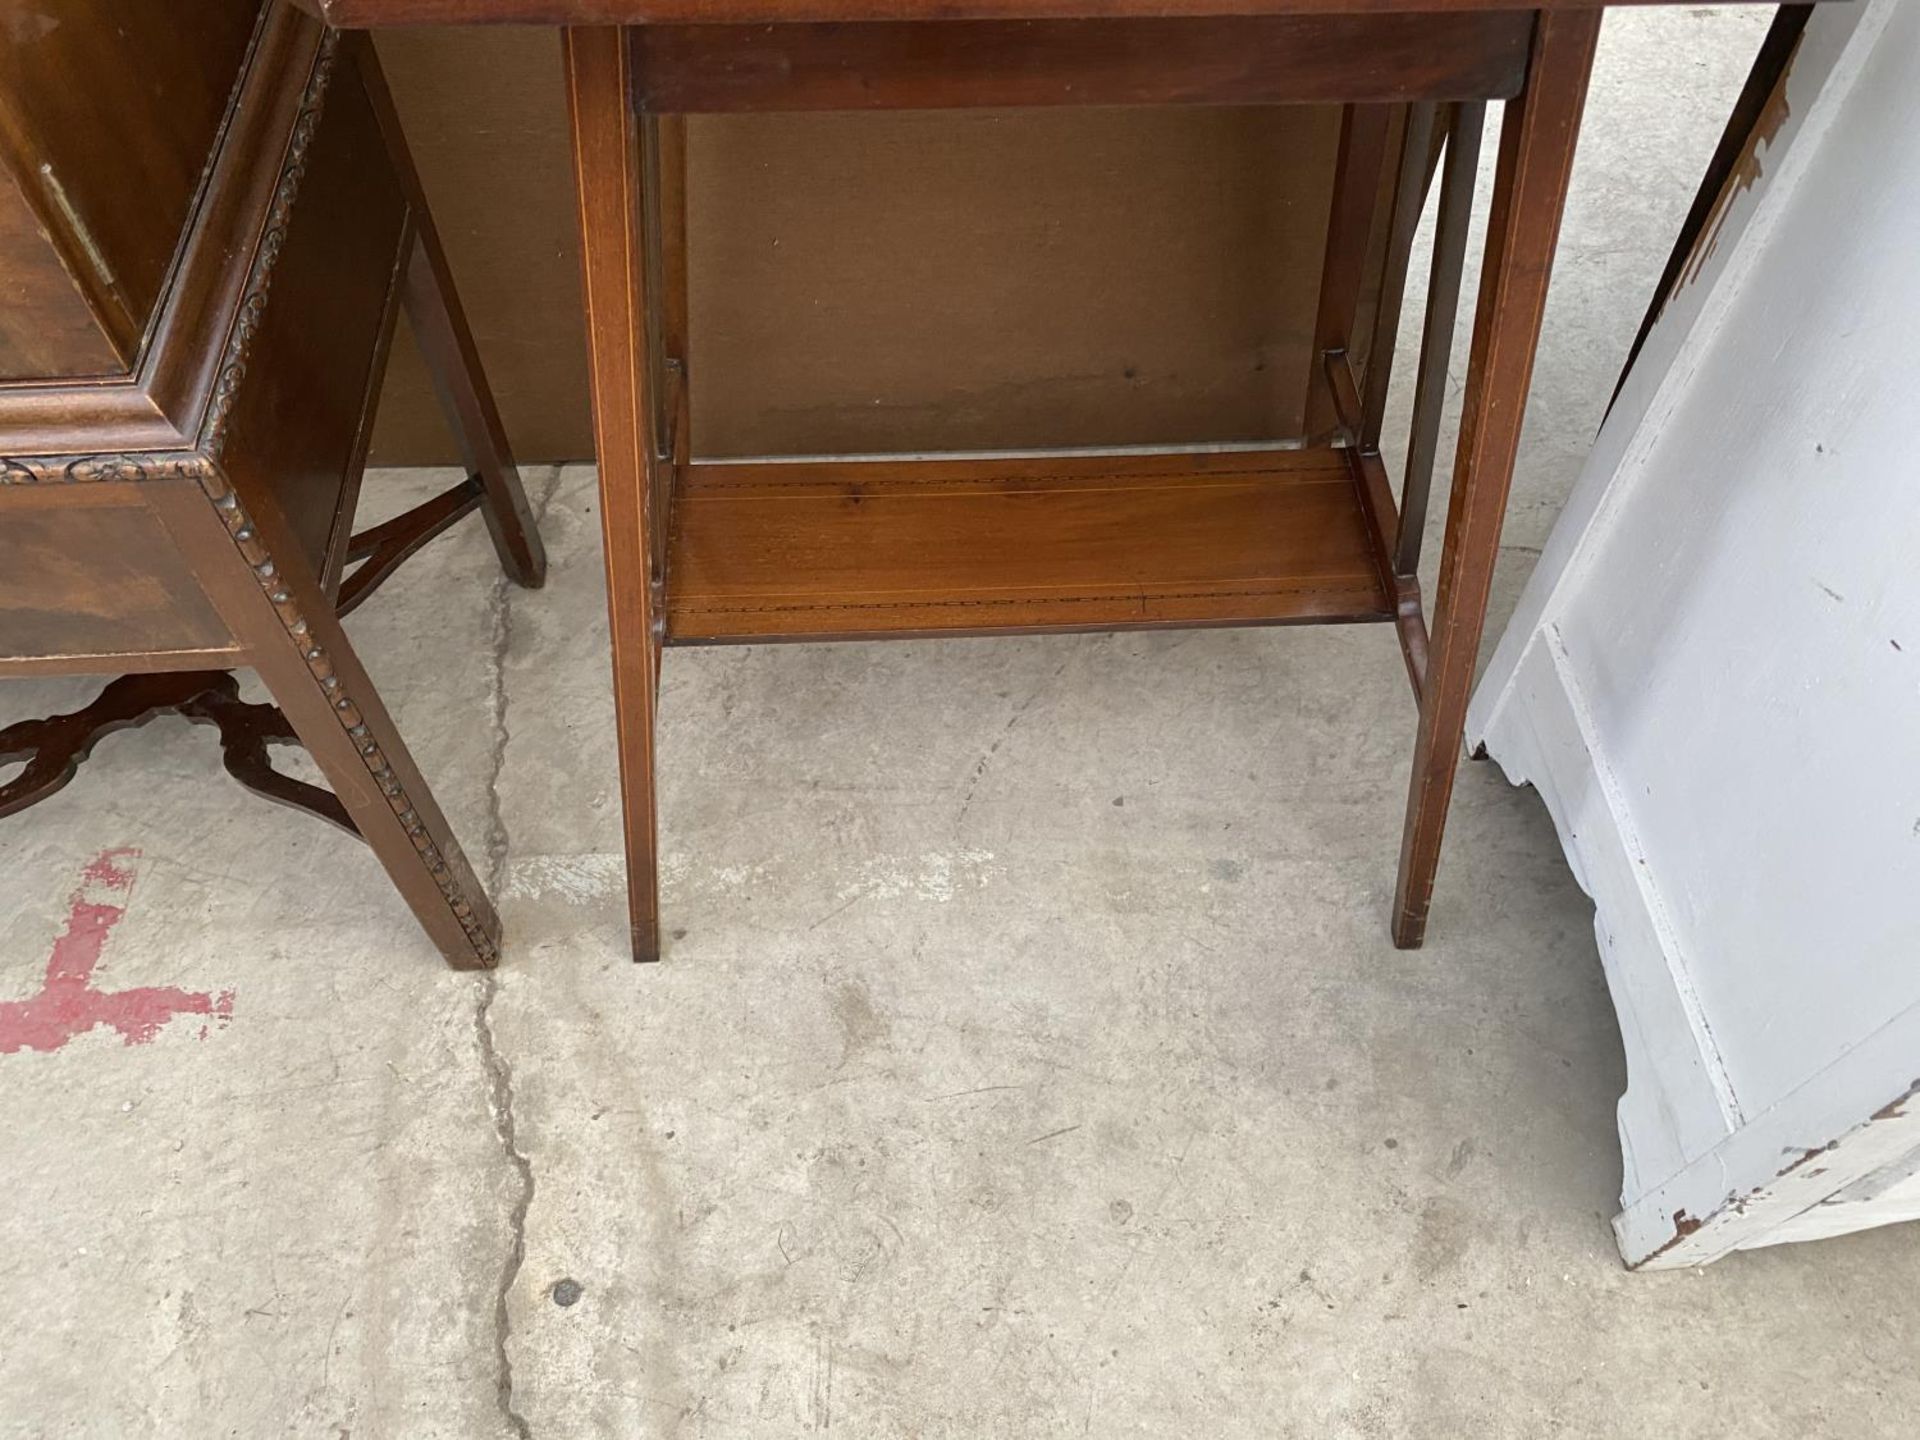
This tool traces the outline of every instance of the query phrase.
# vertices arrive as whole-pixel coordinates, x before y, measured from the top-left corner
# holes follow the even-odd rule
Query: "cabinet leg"
[[[149,500],[186,552],[195,558],[202,582],[297,737],[319,766],[353,826],[374,852],[431,939],[455,969],[491,968],[499,960],[499,919],[362,666],[323,591],[270,498],[243,503],[229,475],[209,461],[200,480],[153,484]]]
[[[424,211],[420,211],[413,251],[408,263],[402,299],[443,409],[454,432],[468,473],[479,476],[484,496],[481,510],[503,568],[521,586],[535,590],[544,584],[547,560],[532,508],[482,370],[445,261]]]
[[[563,32],[580,210],[593,410],[607,573],[632,949],[639,962],[659,959],[659,940],[654,748],[656,689],[662,632],[656,601],[650,521],[654,487],[664,479],[654,426],[657,409],[648,308],[648,234],[641,190],[642,129],[630,93],[628,37],[619,27],[573,27]]]
[[[355,36],[361,72],[393,164],[412,206],[414,238],[403,281],[402,301],[468,472],[480,476],[484,494],[482,511],[503,567],[517,583],[532,589],[544,584],[546,565],[544,547],[452,277],[452,273],[370,38]]]
[[[1420,714],[1393,920],[1393,942],[1403,949],[1422,944],[1521,429],[1560,222],[1600,20],[1599,10],[1543,12],[1537,22],[1526,89],[1507,105],[1491,207],[1457,458],[1437,587],[1427,682]]]
[[[336,621],[321,611],[303,637],[289,635],[284,654],[255,653],[255,666],[290,726],[317,763],[357,830],[373,849],[410,908],[454,969],[492,968],[499,960],[500,922],[457,841]],[[337,690],[326,689],[329,679],[341,682]]]

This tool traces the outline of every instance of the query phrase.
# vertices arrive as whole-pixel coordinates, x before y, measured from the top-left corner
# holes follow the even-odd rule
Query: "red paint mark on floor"
[[[83,869],[80,884],[71,897],[66,926],[51,951],[41,992],[28,1000],[0,1002],[0,1055],[24,1050],[56,1051],[76,1036],[103,1025],[116,1029],[128,1045],[149,1043],[174,1016],[186,1014],[206,1016],[224,1023],[232,1015],[233,991],[213,995],[170,987],[142,987],[118,991],[101,991],[92,984],[109,934],[126,914],[125,899],[134,884],[134,868],[122,862],[139,856],[136,849],[105,850]]]

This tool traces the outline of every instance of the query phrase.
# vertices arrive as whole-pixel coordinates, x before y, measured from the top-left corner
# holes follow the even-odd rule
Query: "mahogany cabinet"
[[[371,46],[272,0],[23,0],[0,11],[0,673],[117,676],[84,710],[0,727],[0,766],[24,765],[0,784],[0,818],[52,797],[102,736],[170,711],[219,726],[228,769],[251,789],[327,818],[367,842],[451,964],[489,966],[498,958],[498,920],[340,622],[424,542],[479,510],[512,577],[538,585],[545,560]],[[397,318],[411,315],[472,475],[434,500],[366,531],[354,524],[373,410]],[[267,747],[293,743],[308,748],[330,789],[273,770]],[[241,704],[231,670],[257,671],[275,704]]]

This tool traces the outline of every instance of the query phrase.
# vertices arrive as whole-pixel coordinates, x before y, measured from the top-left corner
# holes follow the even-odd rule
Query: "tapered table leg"
[[[1390,105],[1355,105],[1344,107],[1335,171],[1309,375],[1305,428],[1307,436],[1325,439],[1339,427],[1338,411],[1325,379],[1325,356],[1331,352],[1351,352],[1354,341],[1353,329],[1365,279],[1382,173],[1388,157],[1394,110]]]
[[[1422,944],[1527,397],[1555,248],[1601,16],[1598,9],[1542,13],[1538,19],[1525,91],[1507,105],[1490,213],[1462,424],[1433,617],[1428,678],[1420,715],[1393,921],[1395,945],[1410,949]]]
[[[590,346],[590,374],[606,562],[632,944],[635,960],[656,960],[659,953],[654,744],[657,669],[660,647],[648,528],[658,458],[653,429],[657,412],[647,316],[647,235],[641,190],[641,122],[631,103],[627,38],[618,27],[573,27],[563,33],[583,241],[583,271]]]
[[[1396,574],[1412,576],[1418,573],[1436,457],[1477,176],[1486,102],[1460,102],[1449,107],[1443,176],[1434,236],[1421,346],[1417,366],[1394,564]]]

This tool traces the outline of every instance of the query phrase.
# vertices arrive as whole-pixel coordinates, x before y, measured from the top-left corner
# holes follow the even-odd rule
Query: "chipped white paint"
[[[1920,146],[1920,6],[1892,0],[1816,10],[1786,83],[1786,117],[1758,155],[1758,179],[1729,199],[1689,283],[1671,300],[1604,428],[1471,708],[1469,737],[1545,798],[1577,876],[1596,902],[1596,934],[1620,1021],[1630,1080],[1619,1113],[1625,1163],[1619,1242],[1630,1263],[1698,1264],[1737,1248],[1824,1235],[1920,1215],[1920,962],[1920,520],[1910,398],[1920,391]]]

